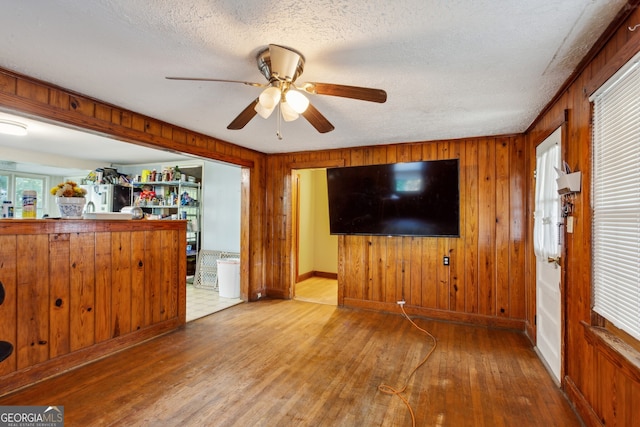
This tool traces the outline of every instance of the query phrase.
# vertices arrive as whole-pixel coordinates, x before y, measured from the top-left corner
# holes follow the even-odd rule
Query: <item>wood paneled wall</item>
[[[14,352],[0,363],[0,395],[43,378],[77,366],[174,329],[186,322],[186,224],[182,221],[140,221],[132,231],[131,223],[121,221],[90,221],[16,220],[0,222],[0,281],[7,295],[0,308],[0,340],[13,344]]]
[[[563,264],[565,273],[564,294],[564,345],[565,353],[563,386],[588,426],[610,425],[629,426],[640,425],[640,371],[637,364],[622,356],[606,340],[597,338],[608,333],[591,327],[599,322],[592,322],[591,303],[591,228],[592,224],[590,203],[591,191],[591,105],[587,97],[640,49],[640,31],[631,32],[628,28],[640,23],[640,14],[634,5],[623,10],[622,20],[609,30],[610,38],[603,39],[593,51],[584,68],[575,74],[575,79],[550,105],[528,133],[528,144],[527,151],[533,155],[536,145],[566,117],[566,137],[564,141],[564,158],[572,169],[582,171],[582,191],[575,197],[574,218],[574,232],[566,235],[566,251]],[[534,270],[528,275],[531,281],[528,288],[535,291]],[[640,359],[640,353],[629,351],[630,356]],[[533,189],[529,188],[527,193],[532,194]]]
[[[264,260],[263,239],[265,235],[264,225],[265,163],[267,155],[201,134],[66,90],[41,81],[6,70],[0,69],[0,109],[7,111],[77,128],[90,132],[132,143],[182,153],[188,153],[208,159],[223,161],[243,167],[242,182],[241,269],[241,298],[254,300],[258,292],[264,293]]]
[[[460,207],[461,234],[458,238],[340,236],[339,241],[338,279],[339,285],[339,303],[349,306],[398,311],[397,300],[405,299],[407,311],[447,319],[520,328],[524,328],[525,308],[524,270],[526,229],[525,210],[525,140],[523,136],[501,136],[448,141],[403,144],[327,151],[272,155],[267,159],[267,200],[268,236],[266,241],[271,268],[267,270],[267,288],[270,295],[290,297],[294,273],[290,255],[292,242],[291,170],[295,169],[336,165],[351,166],[455,158],[460,160]],[[443,256],[450,256],[451,266],[443,266]]]

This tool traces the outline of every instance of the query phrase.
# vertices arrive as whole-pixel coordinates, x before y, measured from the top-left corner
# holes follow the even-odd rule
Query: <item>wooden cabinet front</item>
[[[0,281],[5,290],[5,300],[0,306],[0,340],[13,344],[14,352],[0,364],[0,395],[19,387],[157,335],[185,323],[186,222],[182,221],[102,221],[9,220],[0,222]]]

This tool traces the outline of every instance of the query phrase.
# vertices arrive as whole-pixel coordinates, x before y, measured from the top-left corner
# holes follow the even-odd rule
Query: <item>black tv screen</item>
[[[327,168],[328,199],[331,234],[352,235],[421,236],[459,237],[459,159],[440,160],[376,165]]]

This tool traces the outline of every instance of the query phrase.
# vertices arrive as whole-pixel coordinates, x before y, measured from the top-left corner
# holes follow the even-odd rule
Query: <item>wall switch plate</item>
[[[450,258],[448,256],[444,256],[443,259],[443,265],[445,266],[449,266],[450,264]]]
[[[573,233],[574,225],[574,217],[572,216],[568,216],[566,220],[567,220],[566,227],[567,233]]]

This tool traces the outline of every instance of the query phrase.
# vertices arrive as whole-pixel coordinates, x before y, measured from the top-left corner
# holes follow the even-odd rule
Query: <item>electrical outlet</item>
[[[449,256],[444,256],[443,259],[443,265],[445,266],[449,266],[450,264],[450,260]]]
[[[405,303],[405,301],[403,300],[399,301],[397,301],[397,303],[399,306],[403,306]]]
[[[257,299],[260,299],[262,295],[259,291],[257,294]]]

